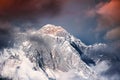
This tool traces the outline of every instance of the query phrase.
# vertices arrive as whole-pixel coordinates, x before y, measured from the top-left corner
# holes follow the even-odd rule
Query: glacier
[[[92,59],[88,56],[87,55],[92,48],[92,50],[100,47],[102,46],[103,47],[107,46],[104,44],[100,44],[92,45],[88,46],[81,42],[82,41],[78,39],[73,36],[60,26],[50,25],[52,24],[47,24],[40,29],[38,30],[32,30],[25,32],[20,32],[16,34],[14,41],[14,46],[10,48],[5,48],[1,50],[0,51],[0,80],[101,80],[99,74],[90,66],[94,66],[96,65],[96,61]]]

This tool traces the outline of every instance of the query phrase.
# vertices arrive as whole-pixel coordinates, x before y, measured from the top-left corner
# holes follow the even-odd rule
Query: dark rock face
[[[13,79],[4,78],[0,78],[0,80],[11,80]]]
[[[88,66],[91,65],[95,65],[95,62],[86,55],[84,53],[87,47],[88,47],[79,40],[74,37],[61,27],[52,25],[47,25],[37,31],[27,32],[29,33],[23,33],[19,34],[16,39],[15,45],[14,47],[9,49],[5,49],[1,52],[0,59],[0,75],[3,77],[8,77],[13,79],[11,80],[62,80],[60,76],[60,74],[67,73],[73,70],[72,74],[75,73],[77,77],[69,80],[98,80],[97,77],[98,77],[96,73]],[[4,79],[0,78],[2,79],[0,80],[6,80]]]
[[[91,66],[89,65],[94,65],[95,67],[95,62],[82,52],[77,44],[74,43],[76,42],[72,42],[70,43],[73,48],[76,49],[76,50],[79,54],[81,59],[88,65]]]

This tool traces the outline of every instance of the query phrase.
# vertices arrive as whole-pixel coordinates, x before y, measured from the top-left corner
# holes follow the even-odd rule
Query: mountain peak
[[[39,31],[44,34],[48,34],[52,35],[57,36],[62,36],[64,34],[68,33],[67,32],[65,29],[60,26],[50,25],[52,24],[48,24],[44,26],[39,30]],[[62,35],[61,35],[61,34],[62,34]]]
[[[90,58],[85,55],[85,52],[89,52],[87,50],[91,49],[92,47],[85,46],[80,40],[71,35],[63,28],[59,26],[56,26],[50,24],[43,26],[41,29],[37,30],[31,30],[30,34],[27,32],[19,34],[19,36],[15,37],[15,40],[14,47],[8,48],[6,48],[2,51],[0,51],[0,79],[1,80],[1,78],[5,78],[15,80],[64,80],[60,77],[62,76],[66,76],[63,74],[67,74],[68,75],[68,79],[65,78],[65,80],[98,80],[98,76],[97,74],[88,64],[92,62],[93,64],[93,62]],[[73,75],[70,75],[69,72],[73,74]]]

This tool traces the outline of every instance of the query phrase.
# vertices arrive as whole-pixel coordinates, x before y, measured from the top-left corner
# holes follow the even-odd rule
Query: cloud
[[[94,33],[98,33],[97,36],[101,37],[99,38],[103,38],[103,39],[108,41],[109,40],[114,40],[114,41],[119,39],[120,37],[119,33],[120,25],[120,18],[118,17],[120,17],[119,13],[120,15],[120,9],[119,11],[120,7],[120,0],[107,0],[99,1],[100,0],[96,1],[98,2],[96,6],[91,9],[87,11],[87,16],[90,17],[96,17],[96,28],[92,30],[96,32]]]
[[[74,70],[69,70],[71,71],[59,73],[59,76],[61,76],[56,79],[59,80],[87,80],[82,78],[78,75],[80,73],[78,73]]]
[[[62,1],[58,0],[16,0],[18,1],[14,0],[0,0],[0,49],[4,47],[9,47],[7,46],[11,44],[9,44],[12,40],[14,36],[14,32],[15,34],[16,32],[15,28],[17,27],[18,28],[19,26],[20,30],[22,30],[26,29],[30,26],[31,28],[31,26],[35,28],[36,28],[35,25],[37,24],[39,23],[37,23],[33,25],[31,25],[35,22],[33,21],[38,19],[39,18],[40,18],[45,15],[48,16],[54,16],[58,14],[59,14],[62,3]]]
[[[57,0],[16,0],[18,1],[14,0],[9,0],[11,1],[5,0],[0,0],[0,16],[3,18],[8,18],[6,19],[11,18],[9,19],[13,18],[12,19],[17,17],[17,18],[19,17],[20,19],[22,15],[22,19],[24,15],[24,18],[35,17],[37,15],[42,15],[44,14],[42,13],[47,14],[47,12],[51,14],[54,13],[54,15],[58,12],[60,11],[60,7],[61,1]]]
[[[83,41],[88,44],[91,44],[97,42],[104,42],[104,40],[103,39],[107,32],[108,31],[113,29],[117,26],[119,26],[119,0],[77,0],[65,0],[67,1],[61,0],[16,0],[18,1],[14,0],[9,1],[5,0],[1,0],[0,3],[0,20],[3,22],[9,22],[9,24],[13,25],[8,29],[6,30],[12,29],[14,25],[15,26],[20,27],[20,29],[28,29],[33,28],[38,29],[42,26],[46,24],[53,24],[62,26],[66,29],[72,34],[79,38]],[[95,30],[98,30],[96,33]],[[97,25],[97,29],[96,27]],[[107,38],[106,40],[108,40]],[[117,17],[114,17],[115,16]],[[94,38],[91,38],[92,37]]]
[[[96,37],[96,33],[94,29],[95,28],[96,30],[101,31],[100,33],[102,33],[102,30],[104,30],[114,28],[114,26],[118,26],[120,18],[119,20],[118,16],[119,18],[119,0],[88,0],[65,0],[67,1],[61,0],[16,0],[7,1],[9,0],[0,0],[0,20],[11,23],[12,25],[20,27],[22,29],[24,29],[29,26],[33,28],[37,28],[49,23],[49,24],[53,24],[62,26],[66,26],[64,27],[73,34],[80,38],[88,44],[96,42],[100,42],[102,38],[99,36],[101,38],[97,39]],[[88,38],[92,36],[94,38]],[[27,25],[27,23],[29,24],[30,22],[30,25]],[[97,29],[96,28],[97,25]]]
[[[114,25],[119,25],[120,20],[119,16],[120,17],[119,13],[120,15],[120,9],[119,11],[120,7],[120,1],[118,0],[111,0],[111,1],[105,4],[96,11],[99,15],[100,17],[98,18],[100,18],[99,22],[100,20],[98,27],[99,31],[100,30],[107,28],[106,29],[113,27],[117,27]]]
[[[120,39],[120,27],[116,27],[118,28],[115,28],[107,32],[105,37],[107,37],[105,38],[111,40]]]
[[[12,44],[13,39],[12,41],[13,38],[13,34],[14,34],[12,25],[10,24],[12,23],[6,22],[1,21],[0,24],[0,49],[6,47],[13,45]]]
[[[119,51],[120,53],[119,47],[120,49],[120,41],[118,41],[116,42],[107,44],[103,45],[104,44],[99,45],[99,44],[89,46],[87,50],[87,55],[91,58],[96,61],[96,66],[92,68],[94,69],[94,70],[100,74],[103,79],[100,80],[118,80],[120,79],[119,75],[120,77],[120,67],[119,69],[120,63],[120,55]],[[101,68],[102,67],[104,68]]]
[[[85,37],[86,39],[90,39],[86,36],[83,35],[87,35],[94,36],[86,32],[85,33],[87,27],[88,28],[90,29],[90,27],[88,27],[89,23],[92,27],[92,25],[91,21],[93,21],[93,19],[91,20],[87,18],[86,19],[86,15],[84,15],[84,11],[85,11],[89,8],[93,8],[91,7],[95,6],[95,5],[93,0],[65,0],[67,1],[61,0],[16,0],[18,1],[14,0],[9,1],[5,0],[1,0],[0,3],[1,4],[0,15],[1,18],[0,19],[2,21],[8,22],[15,26],[20,27],[23,31],[23,29],[32,28],[38,29],[42,26],[46,24],[53,24],[57,25],[62,26],[67,29],[71,33],[78,36]],[[91,41],[95,42],[93,40],[89,40],[89,42]],[[88,24],[85,23],[88,22]]]

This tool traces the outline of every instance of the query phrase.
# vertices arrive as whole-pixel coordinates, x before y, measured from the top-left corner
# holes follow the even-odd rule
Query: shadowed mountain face
[[[95,65],[95,61],[94,61],[85,54],[86,50],[94,48],[92,47],[86,46],[86,45],[82,43],[79,39],[77,39],[71,35],[65,30],[61,27],[59,26],[49,25],[49,24],[39,29],[41,30],[37,30],[29,31],[25,33],[18,33],[16,37],[15,38],[14,46],[13,48],[5,49],[0,52],[0,75],[1,79],[0,80],[5,80],[1,78],[6,78],[14,80],[99,80],[98,77],[99,75],[89,66],[93,66]],[[61,76],[65,76],[67,78],[62,78]]]

